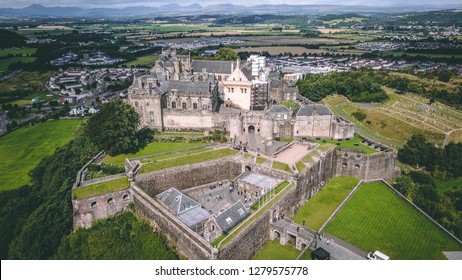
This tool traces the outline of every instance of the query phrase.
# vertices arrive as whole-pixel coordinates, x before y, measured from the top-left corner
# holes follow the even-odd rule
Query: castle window
[[[218,75],[218,81],[222,81],[222,76],[220,75]]]
[[[130,195],[126,194],[123,196],[123,200],[126,201],[128,201],[130,197],[128,196]]]
[[[213,223],[211,226],[212,231],[215,231],[215,225]]]
[[[247,93],[247,89],[244,89],[244,93]]]
[[[93,208],[97,206],[97,202],[95,201],[94,200],[91,204],[91,208]]]
[[[107,201],[108,204],[113,204],[114,203],[113,198],[109,198]]]
[[[231,88],[231,92],[234,93],[234,88]]]
[[[135,107],[138,107],[139,106],[138,101],[135,101]]]
[[[233,221],[231,217],[230,217],[229,217],[225,219],[229,226]]]
[[[182,104],[182,108],[185,109],[187,108],[187,106],[186,102],[183,102]]]
[[[148,103],[147,101],[146,106],[149,106],[149,102]]]
[[[176,102],[172,102],[171,107],[174,109],[176,109]]]
[[[241,93],[243,93],[243,89],[241,88],[240,87]]]
[[[193,103],[193,109],[197,109],[198,108],[197,103]]]

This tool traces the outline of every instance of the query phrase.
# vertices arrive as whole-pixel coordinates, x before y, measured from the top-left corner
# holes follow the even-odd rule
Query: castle
[[[328,107],[322,104],[314,104],[300,96],[296,87],[291,87],[284,81],[269,78],[269,71],[266,67],[266,58],[253,55],[246,61],[223,61],[191,60],[189,55],[178,55],[175,50],[163,50],[159,58],[149,74],[135,78],[129,90],[129,102],[140,115],[141,126],[161,130],[180,130],[184,129],[201,130],[220,130],[228,132],[233,141],[261,143],[263,151],[273,144],[273,139],[288,138],[302,138],[345,139],[354,137],[354,125],[343,118],[335,117]],[[284,101],[293,102],[297,106],[294,111],[282,105]],[[249,139],[249,133],[255,140]]]

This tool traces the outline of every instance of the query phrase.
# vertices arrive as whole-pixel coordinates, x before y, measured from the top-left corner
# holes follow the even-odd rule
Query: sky
[[[48,7],[55,6],[62,6],[88,8],[106,7],[111,8],[122,8],[130,6],[158,6],[170,3],[176,3],[184,6],[193,3],[198,3],[204,6],[222,3],[230,3],[238,5],[243,5],[247,6],[265,4],[304,4],[308,5],[312,4],[339,5],[354,5],[377,6],[385,6],[383,7],[397,6],[434,5],[432,6],[454,4],[462,4],[462,0],[267,0],[263,1],[259,0],[0,0],[0,7],[4,8],[8,7],[15,8],[20,8],[28,6],[32,4],[41,4]]]

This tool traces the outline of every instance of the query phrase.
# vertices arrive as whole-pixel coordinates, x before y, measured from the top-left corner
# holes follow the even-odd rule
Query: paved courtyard
[[[288,164],[289,166],[294,164],[297,162],[310,152],[309,145],[306,145],[298,143],[295,143],[288,148],[277,155],[274,159],[274,160]]]

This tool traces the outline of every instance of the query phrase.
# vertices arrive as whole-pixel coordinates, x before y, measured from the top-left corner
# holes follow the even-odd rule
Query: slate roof
[[[268,113],[292,113],[292,111],[286,107],[282,105],[273,105],[268,109]]]
[[[190,228],[194,230],[196,225],[201,223],[208,219],[211,215],[209,212],[202,208],[202,207],[197,201],[190,197],[184,194],[180,191],[175,188],[171,188],[157,195],[156,198],[160,201],[173,212],[174,212],[182,222]]]
[[[199,205],[178,215],[178,218],[186,225],[190,228],[194,230],[195,230],[195,226],[203,222],[208,219],[211,215],[211,214],[200,206]]]
[[[166,81],[161,84],[160,88],[162,92],[170,91],[175,89],[179,92],[197,92],[209,94],[210,92],[210,87],[209,82],[201,81],[192,82],[188,81]]]
[[[252,81],[253,79],[252,74],[250,69],[246,68],[241,68],[242,73],[243,73],[248,80],[248,81]]]
[[[191,64],[191,68],[196,72],[202,72],[203,68],[204,70],[205,68],[207,73],[224,74],[231,74],[233,69],[234,62],[230,61],[218,61],[196,60],[192,60]]]
[[[197,201],[190,197],[184,194],[175,188],[171,188],[157,195],[156,198],[160,201],[177,215],[179,215],[184,212],[192,208],[201,205]]]
[[[242,183],[243,182],[259,187],[263,189],[267,192],[271,190],[280,184],[283,180],[256,173],[252,172],[247,175],[239,179]]]
[[[218,226],[224,233],[228,232],[241,221],[247,217],[249,213],[247,211],[243,203],[239,200],[226,210],[222,213],[215,217],[215,220]]]
[[[308,105],[304,105],[298,108],[294,111],[294,115],[297,116],[312,116],[316,113],[318,115],[332,115],[332,113],[329,108],[325,105],[321,104],[310,104]]]

